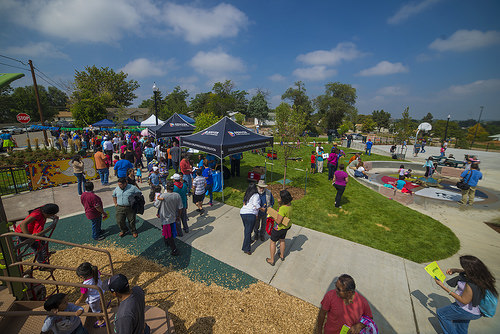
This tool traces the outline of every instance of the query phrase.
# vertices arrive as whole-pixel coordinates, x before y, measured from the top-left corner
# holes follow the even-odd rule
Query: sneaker
[[[94,240],[99,241],[106,239],[106,236],[102,235],[101,235],[96,239]]]
[[[463,201],[459,200],[458,203],[460,204],[464,204],[465,206],[465,203]]]

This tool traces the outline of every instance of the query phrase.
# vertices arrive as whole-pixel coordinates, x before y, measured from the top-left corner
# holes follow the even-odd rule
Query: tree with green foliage
[[[371,117],[372,119],[376,124],[377,129],[380,131],[381,128],[385,128],[387,129],[389,128],[391,115],[389,112],[385,112],[384,110],[374,110]]]
[[[412,121],[410,117],[409,111],[409,107],[406,107],[402,114],[402,118],[396,122],[395,126],[396,138],[399,143],[401,143],[406,140],[408,144],[408,139],[414,134],[416,129],[413,129],[412,125]]]
[[[233,116],[235,116],[235,120],[238,124],[243,125],[243,124],[245,120],[245,115],[242,115],[244,114],[238,112]]]
[[[282,96],[282,100],[288,100],[293,103],[291,105],[305,113],[305,119],[308,124],[306,128],[309,130],[313,131],[317,130],[315,128],[316,124],[312,124],[310,121],[311,119],[311,115],[314,110],[313,106],[311,101],[306,93],[306,89],[304,84],[301,80],[294,83],[295,88],[293,87],[289,87]]]
[[[275,128],[278,138],[283,144],[283,154],[282,156],[284,163],[283,190],[285,187],[286,175],[287,167],[287,163],[290,157],[297,148],[296,144],[306,127],[306,120],[307,114],[302,108],[288,105],[287,103],[282,102],[275,110],[276,115],[275,120],[276,124]]]
[[[218,116],[212,113],[205,112],[196,116],[195,121],[195,132],[198,132],[203,130],[207,128],[221,120],[223,118],[220,116]]]
[[[133,93],[140,85],[134,80],[126,80],[128,75],[121,70],[118,74],[112,69],[105,67],[99,68],[94,65],[85,67],[85,71],[75,71],[74,91],[71,97],[71,110],[76,123],[79,124],[91,124],[104,118],[108,115],[106,113],[103,118],[102,108],[117,108],[130,106],[137,96]]]
[[[352,127],[352,123],[349,121],[344,121],[338,129],[338,131],[339,135],[343,135],[349,131]]]
[[[16,121],[16,113],[12,110],[14,105],[11,94],[13,90],[11,86],[8,85],[0,88],[0,123],[8,123]]]
[[[167,119],[175,113],[184,114],[188,112],[189,108],[186,101],[189,96],[188,90],[181,90],[181,86],[176,86],[172,92],[166,96],[162,102],[161,107],[159,113],[159,117],[162,119]]]
[[[489,140],[488,136],[490,135],[488,131],[479,123],[478,123],[473,126],[467,129],[467,140],[472,142],[474,139],[474,142],[484,142]]]
[[[148,108],[150,114],[154,114],[155,110],[154,95],[153,96],[145,100],[141,101],[141,102],[138,107],[139,108]],[[156,100],[158,109],[160,115],[161,108],[162,110],[163,100],[162,93],[159,89],[156,94]]]
[[[14,89],[11,95],[11,111],[14,115],[14,120],[17,113],[26,113],[30,115],[32,122],[36,122],[40,121],[40,117],[37,106],[36,97],[33,86],[26,86],[24,87],[18,87]],[[67,108],[68,97],[65,93],[54,87],[49,87],[48,90],[43,86],[38,85],[38,92],[44,120],[50,120],[61,111]]]
[[[235,112],[247,113],[248,102],[246,98],[247,92],[238,90],[235,90],[235,84],[230,80],[226,80],[224,83],[218,82],[214,84],[211,92],[197,94],[194,99],[191,100],[189,109],[194,111],[195,115],[202,113],[212,113],[218,116],[227,116],[228,112],[234,111]]]
[[[195,116],[200,114],[203,113],[209,112],[208,110],[208,106],[210,98],[211,93],[209,92],[207,93],[199,93],[190,101],[189,108],[192,112],[193,111]]]
[[[367,116],[363,122],[362,129],[362,131],[367,133],[372,131],[377,127],[377,123],[371,118],[373,117]]]
[[[352,115],[357,113],[355,106],[357,96],[355,88],[348,84],[343,84],[339,82],[329,83],[325,85],[325,94],[318,96],[315,100],[315,104],[318,110],[318,112],[322,117],[323,122],[326,124],[327,129],[337,129],[341,124],[344,117],[348,114]]]
[[[426,122],[430,124],[432,124],[433,120],[433,115],[429,112],[422,118],[421,122]]]
[[[248,104],[247,116],[256,118],[260,121],[264,121],[269,119],[269,110],[268,103],[266,99],[266,93],[259,89],[256,95],[252,97]]]

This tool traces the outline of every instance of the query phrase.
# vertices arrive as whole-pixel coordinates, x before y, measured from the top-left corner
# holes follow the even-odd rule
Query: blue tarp
[[[141,123],[137,121],[130,118],[127,118],[129,119],[123,121],[122,124],[128,126],[140,126]]]
[[[93,124],[92,125],[92,126],[97,127],[111,127],[115,126],[115,123],[112,121],[107,119],[103,119],[103,120],[97,122]]]

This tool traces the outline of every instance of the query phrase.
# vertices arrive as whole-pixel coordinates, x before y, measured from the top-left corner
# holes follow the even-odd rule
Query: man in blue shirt
[[[274,200],[271,190],[267,189],[267,185],[265,184],[264,180],[258,180],[257,187],[260,198],[260,206],[261,206],[256,222],[254,226],[254,235],[253,242],[260,238],[261,241],[265,241],[266,226],[267,216],[267,207],[274,207]]]
[[[124,236],[128,230],[125,221],[126,218],[129,222],[130,230],[134,238],[137,238],[138,235],[135,224],[136,224],[136,214],[130,205],[129,201],[129,197],[137,193],[141,193],[141,191],[135,186],[128,184],[126,177],[122,177],[118,179],[118,186],[114,190],[112,195],[114,204],[116,208],[116,221],[119,226],[121,231],[119,234],[120,238]]]
[[[208,191],[209,195],[209,205],[213,207],[213,181],[212,170],[209,166],[208,168],[208,162],[207,164],[202,167],[201,166],[202,172],[202,176],[205,177],[206,181],[206,191]]]
[[[467,204],[472,206],[474,201],[476,188],[477,188],[478,181],[482,179],[482,174],[479,170],[478,163],[472,163],[469,171],[465,170],[461,175],[462,180],[469,185],[469,189],[461,189],[462,195],[462,199],[458,202],[461,204]],[[468,196],[468,202],[466,201]]]
[[[122,158],[122,159],[117,162],[114,167],[114,169],[118,178],[127,177],[127,170],[130,168],[134,168],[133,164],[128,160]]]
[[[368,138],[368,141],[366,143],[365,153],[368,155],[371,155],[371,151],[373,143],[370,138],[369,140]]]
[[[239,154],[235,154],[231,155],[231,176],[234,177],[235,175],[239,177],[240,175],[240,162],[243,156],[242,153],[237,153]]]

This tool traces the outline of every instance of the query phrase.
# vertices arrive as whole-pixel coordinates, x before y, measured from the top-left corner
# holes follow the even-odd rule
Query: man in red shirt
[[[323,323],[324,325],[324,334],[339,334],[344,324],[350,328],[349,334],[358,334],[366,325],[360,321],[363,316],[373,319],[372,312],[366,299],[355,291],[355,283],[352,277],[346,274],[342,274],[338,279],[336,283],[336,289],[328,291],[322,300],[317,322],[317,332],[322,333]],[[325,324],[325,316],[328,316]]]
[[[189,193],[191,192],[192,182],[192,167],[188,159],[187,155],[183,155],[183,158],[180,163],[180,170],[183,175],[183,179],[185,183],[187,186]]]
[[[92,182],[88,181],[85,184],[85,192],[81,196],[81,202],[85,209],[85,214],[88,219],[92,222],[92,238],[97,241],[105,239],[105,237],[101,228],[102,218],[106,219],[108,215],[104,210],[101,198],[93,192],[94,186]]]

